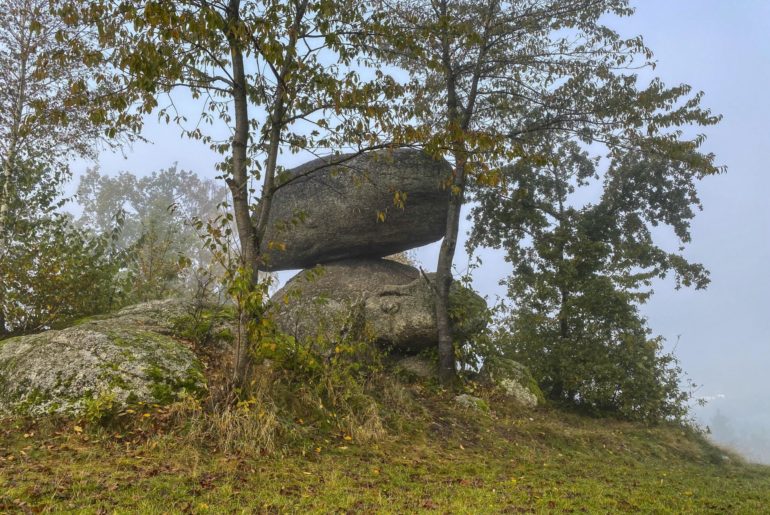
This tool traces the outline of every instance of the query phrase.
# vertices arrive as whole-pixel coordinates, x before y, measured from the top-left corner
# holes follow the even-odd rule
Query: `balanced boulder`
[[[437,241],[445,234],[449,192],[446,185],[452,169],[446,161],[435,159],[421,151],[409,149],[366,153],[353,157],[345,155],[318,159],[286,172],[279,177],[261,250],[265,259],[262,268],[268,270],[298,269],[342,259],[362,257],[382,257]]]
[[[279,329],[299,340],[318,339],[335,342],[350,323],[352,318],[360,318],[370,338],[387,348],[404,353],[414,353],[437,344],[437,333],[434,302],[434,274],[423,274],[414,267],[386,259],[360,259],[335,262],[300,272],[272,297],[273,315]],[[484,329],[486,304],[482,298],[457,283],[453,283],[451,299],[462,299],[463,306],[453,305],[455,328],[457,335],[468,338]]]

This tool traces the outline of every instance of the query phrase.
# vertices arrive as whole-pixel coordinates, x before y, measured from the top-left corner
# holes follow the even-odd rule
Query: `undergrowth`
[[[456,391],[444,390],[433,380],[402,373],[372,345],[371,337],[352,311],[350,317],[341,321],[343,337],[332,342],[322,337],[301,341],[278,333],[267,323],[252,329],[254,364],[248,382],[235,389],[230,381],[231,352],[221,341],[227,319],[199,313],[200,326],[182,335],[203,360],[210,389],[202,398],[187,397],[168,406],[142,404],[118,409],[107,399],[93,404],[81,420],[11,418],[0,421],[0,512],[195,513],[438,513],[623,512],[762,513],[770,503],[770,469],[743,464],[739,458],[711,445],[697,430],[677,424],[646,425],[607,418],[594,418],[546,406],[526,410],[510,402],[494,386],[465,382],[462,392],[479,399],[485,410],[455,403]]]
[[[392,383],[390,388],[371,392],[384,431],[355,433],[341,422],[324,423],[319,419],[300,419],[301,411],[289,415],[251,403],[207,413],[199,402],[186,401],[167,408],[139,410],[118,428],[54,420],[6,420],[0,427],[0,512],[173,513],[558,513],[562,512],[763,513],[770,504],[770,472],[766,467],[750,466],[712,446],[697,433],[670,425],[644,426],[636,423],[591,418],[547,408],[525,411],[492,403],[489,415],[456,407],[450,394],[424,385]],[[392,380],[382,374],[383,388]]]

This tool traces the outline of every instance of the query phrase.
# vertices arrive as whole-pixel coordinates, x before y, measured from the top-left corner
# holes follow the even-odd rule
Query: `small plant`
[[[88,423],[101,426],[106,426],[115,421],[121,412],[120,405],[117,401],[116,394],[111,390],[101,392],[95,396],[89,397],[84,400],[83,419]]]

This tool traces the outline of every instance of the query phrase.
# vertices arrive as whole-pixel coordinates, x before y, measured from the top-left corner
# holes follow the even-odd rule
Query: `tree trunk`
[[[266,230],[274,194],[274,184],[277,161],[278,151],[280,147],[280,141],[284,111],[284,105],[281,86],[279,85],[274,114],[271,118],[271,125],[269,133],[268,150],[267,161],[264,172],[264,181],[257,216],[257,221],[255,232],[260,243],[264,237]]]
[[[460,213],[464,199],[467,157],[465,153],[465,144],[462,136],[463,124],[461,119],[455,72],[453,66],[448,26],[443,26],[441,35],[442,51],[442,64],[446,82],[447,100],[447,131],[453,135],[452,151],[455,162],[450,189],[450,198],[445,235],[440,249],[436,274],[436,314],[438,343],[439,379],[444,386],[451,386],[457,380],[453,335],[449,313],[449,293],[452,280],[451,270],[457,242]],[[448,21],[448,0],[441,0],[439,7],[440,15]],[[459,140],[456,134],[460,134]]]
[[[8,249],[9,228],[11,217],[11,206],[13,195],[13,171],[17,158],[24,105],[26,101],[27,70],[29,55],[29,39],[20,55],[18,89],[16,93],[16,103],[12,118],[12,123],[8,153],[4,158],[0,189],[0,249]],[[0,337],[7,335],[6,320],[4,308],[5,296],[4,286],[0,285]],[[0,273],[3,267],[6,263],[0,263]]]
[[[551,400],[564,400],[565,391],[564,378],[566,374],[562,364],[563,357],[566,349],[570,347],[570,330],[567,310],[570,297],[570,292],[565,284],[566,279],[563,272],[566,265],[566,253],[564,237],[562,236],[559,245],[559,260],[557,266],[556,275],[563,282],[559,287],[559,310],[558,314],[559,326],[559,330],[558,355],[560,360],[558,373],[560,377],[555,383],[550,396]],[[567,194],[559,187],[560,202],[559,200],[559,220],[560,228],[564,229],[565,221],[565,210],[563,198]],[[555,177],[560,185],[559,177]],[[571,397],[572,393],[567,396]]]
[[[231,53],[233,86],[232,92],[234,104],[235,128],[232,141],[232,177],[227,181],[233,201],[233,209],[241,250],[241,267],[251,274],[251,284],[256,285],[259,279],[258,270],[259,245],[250,215],[248,187],[248,159],[247,152],[249,136],[249,127],[247,89],[242,46],[236,29],[240,23],[240,0],[230,0],[228,7],[228,31],[227,35]],[[233,382],[239,386],[243,386],[249,372],[250,362],[248,339],[248,327],[252,316],[241,308],[238,337],[234,359]]]
[[[465,175],[465,155],[457,155],[452,185],[452,189],[447,216],[447,223],[445,235],[440,249],[436,275],[436,316],[438,336],[439,376],[441,383],[448,386],[454,383],[456,379],[456,367],[453,337],[449,313],[449,295],[452,279],[451,270],[458,237],[460,214],[464,199]]]
[[[16,102],[12,116],[12,122],[8,152],[3,161],[2,186],[0,190],[0,231],[0,245],[5,245],[5,238],[10,217],[10,207],[12,200],[12,188],[13,170],[17,157],[24,105],[26,101],[26,76],[29,53],[24,51],[20,54],[18,90],[16,92]]]
[[[232,144],[232,177],[227,181],[232,195],[235,220],[241,247],[241,261],[245,269],[252,271],[252,282],[256,284],[258,277],[257,261],[259,252],[257,237],[250,215],[248,188],[248,167],[247,148],[249,135],[248,130],[248,108],[245,76],[242,51],[237,47],[232,48],[234,84],[233,92],[235,119],[235,128]]]
[[[563,356],[564,350],[569,344],[570,333],[568,320],[566,316],[566,306],[569,298],[569,294],[564,288],[560,288],[560,307],[558,315],[559,325],[559,334],[557,356]],[[560,378],[553,383],[549,396],[550,400],[564,400],[565,389],[563,380]],[[560,360],[558,374],[563,378],[564,372],[561,366]],[[562,257],[563,255],[563,247],[562,249]]]
[[[569,292],[564,288],[560,288],[560,308],[558,317],[560,326],[560,337],[565,343],[569,338],[570,334],[569,329],[569,322],[567,318],[567,304],[569,300]]]
[[[1,179],[2,183],[0,186],[0,245],[4,246],[10,212],[12,173],[12,161],[15,160],[15,142],[11,141],[11,146],[9,154],[4,161],[3,166],[3,170]]]
[[[255,224],[251,216],[248,191],[248,146],[249,130],[247,86],[244,65],[242,45],[238,38],[238,31],[234,31],[240,23],[240,0],[230,0],[228,6],[228,40],[231,47],[234,109],[235,115],[235,131],[233,136],[232,177],[228,183],[232,194],[235,219],[241,245],[242,266],[251,273],[251,284],[256,287],[259,282],[259,267],[261,263],[261,246],[269,217],[274,191],[274,181],[287,102],[287,94],[283,84],[293,62],[288,56],[281,69],[280,76],[276,77],[278,83],[272,110],[269,114],[271,124],[268,135],[267,160],[264,170],[264,182]],[[248,348],[248,335],[244,329],[253,321],[253,315],[242,311],[240,323],[242,332],[237,346],[234,376],[236,384],[242,384],[248,374],[251,363]],[[291,53],[296,46],[301,22],[307,10],[308,0],[297,3],[293,29],[290,33],[287,55]]]
[[[301,27],[301,23],[307,11],[309,0],[303,0],[296,3],[296,10],[286,49],[286,55],[288,56],[280,68],[280,72],[276,78],[277,84],[269,119],[270,123],[267,146],[267,159],[264,170],[264,180],[255,229],[258,241],[262,243],[269,219],[270,212],[275,191],[275,177],[278,161],[278,154],[281,143],[281,136],[285,121],[285,116],[292,103],[285,86],[286,78],[295,65],[295,52]]]
[[[3,167],[2,180],[2,187],[0,187],[0,261],[0,293],[0,337],[7,336],[5,310],[5,288],[2,278],[4,274],[4,269],[8,264],[4,255],[8,246],[8,237],[9,229],[8,225],[12,192],[11,187],[12,178],[11,173],[12,168],[11,161],[15,159],[15,142],[12,140],[10,155],[7,156]]]
[[[4,292],[0,288],[0,338],[5,337],[8,333],[6,326],[5,313],[3,304],[4,302]]]
[[[4,309],[5,303],[5,288],[2,278],[4,274],[4,270],[7,265],[5,256],[3,255],[8,247],[7,237],[8,227],[7,219],[9,219],[11,191],[11,171],[10,158],[7,157],[3,167],[3,173],[0,177],[2,184],[0,188],[0,261],[0,292],[0,338],[7,335],[5,313]],[[13,148],[13,141],[11,145]]]
[[[548,396],[550,400],[557,401],[561,401],[565,399],[563,398],[564,392],[564,386],[562,380],[558,380],[553,383],[550,392]]]

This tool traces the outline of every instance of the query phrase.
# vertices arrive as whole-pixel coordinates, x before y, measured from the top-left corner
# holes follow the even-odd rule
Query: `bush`
[[[358,441],[367,441],[380,438],[384,431],[377,404],[368,387],[371,382],[382,370],[382,357],[374,342],[370,329],[364,321],[361,307],[353,305],[344,316],[320,321],[317,333],[313,336],[300,340],[276,331],[268,317],[261,318],[256,331],[251,332],[254,338],[253,356],[263,375],[268,368],[275,379],[273,388],[283,389],[287,397],[282,400],[290,404],[289,412],[304,413],[304,419],[326,426]],[[328,335],[340,335],[333,338]]]
[[[650,337],[641,319],[636,327],[615,328],[613,338],[605,338],[606,333],[595,328],[578,333],[571,333],[569,338],[560,338],[557,323],[550,332],[547,324],[527,326],[527,319],[520,316],[515,320],[514,331],[500,330],[500,344],[512,358],[528,366],[544,393],[550,400],[574,406],[594,415],[612,415],[627,419],[651,422],[670,421],[682,422],[686,420],[691,394],[683,383],[682,371],[675,356],[662,352],[663,339]]]

